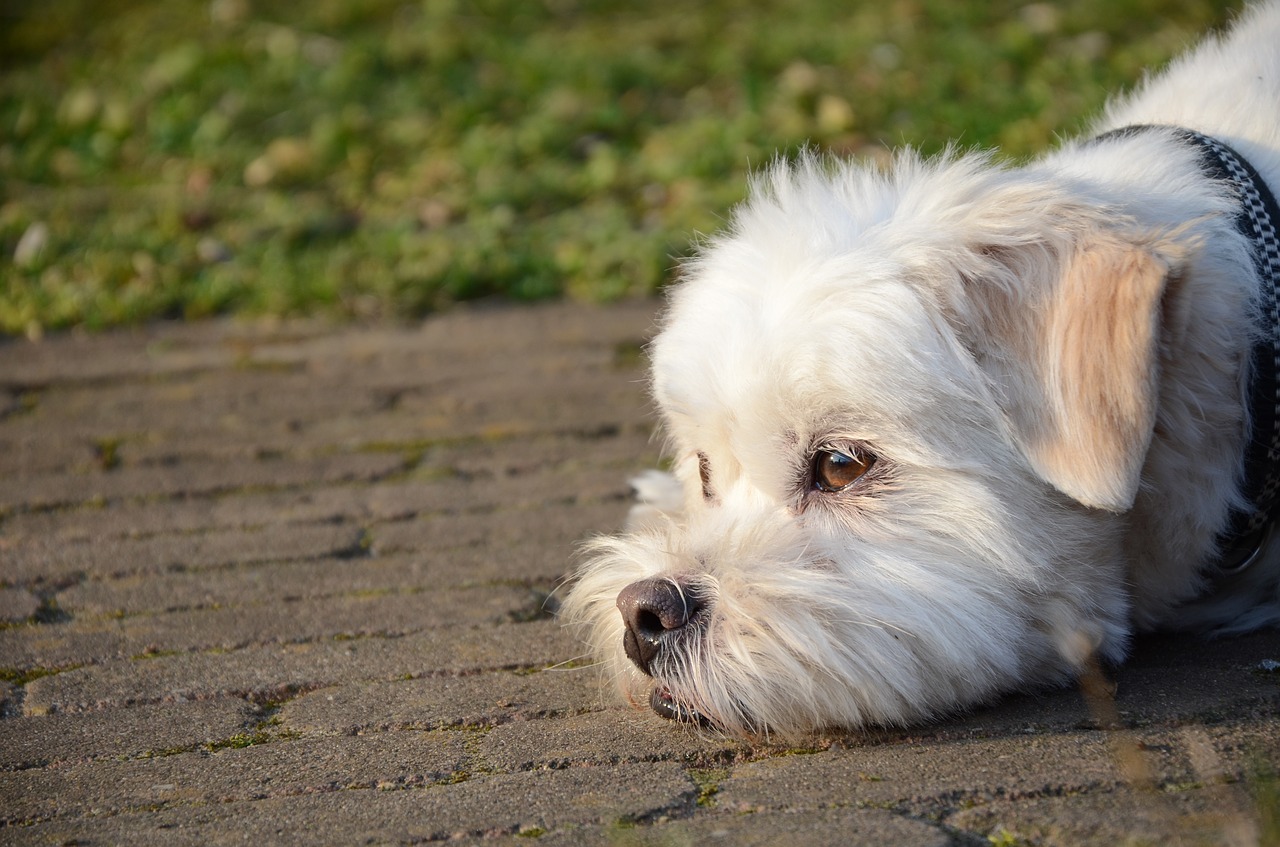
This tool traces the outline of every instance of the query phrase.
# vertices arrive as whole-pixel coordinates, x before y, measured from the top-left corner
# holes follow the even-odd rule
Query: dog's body
[[[1134,629],[1192,625],[1240,629],[1280,622],[1280,540],[1268,543],[1238,575],[1217,575],[1220,541],[1236,510],[1244,508],[1242,458],[1251,423],[1247,399],[1261,298],[1252,242],[1236,226],[1237,191],[1206,174],[1201,152],[1170,131],[1150,130],[1075,141],[1023,168],[1003,168],[984,155],[948,155],[931,162],[903,153],[887,173],[805,157],[764,174],[727,234],[712,240],[675,291],[652,352],[653,388],[669,436],[675,476],[646,475],[627,535],[595,542],[564,605],[567,618],[585,627],[596,652],[629,691],[648,688],[655,710],[738,733],[905,722],[975,703],[1002,691],[1070,679],[1093,656],[1119,661]],[[1280,2],[1249,12],[1226,39],[1208,42],[1108,111],[1098,133],[1128,125],[1175,125],[1214,137],[1244,155],[1276,193],[1280,183]]]

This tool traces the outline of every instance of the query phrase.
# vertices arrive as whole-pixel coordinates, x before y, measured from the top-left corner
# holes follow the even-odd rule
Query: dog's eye
[[[838,492],[851,486],[867,473],[875,463],[875,456],[854,450],[840,450],[832,448],[825,448],[817,451],[814,456],[812,466],[812,477],[814,486],[824,492]]]

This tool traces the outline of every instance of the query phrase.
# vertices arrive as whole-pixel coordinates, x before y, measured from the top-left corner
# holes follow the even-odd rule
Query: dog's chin
[[[749,739],[768,734],[768,730],[748,715],[739,703],[729,704],[729,712],[719,713],[684,695],[666,683],[652,679],[647,704],[656,715],[673,722],[722,736]],[[633,705],[641,705],[632,699]]]
[[[681,723],[692,724],[704,729],[717,729],[718,725],[709,717],[701,713],[690,705],[676,700],[667,686],[657,683],[650,692],[649,705],[654,712],[661,717]]]

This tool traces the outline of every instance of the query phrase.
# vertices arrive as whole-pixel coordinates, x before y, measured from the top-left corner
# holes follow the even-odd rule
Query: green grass
[[[605,300],[659,289],[697,231],[713,231],[742,192],[748,171],[803,144],[864,157],[905,142],[936,152],[949,138],[1022,156],[1046,147],[1056,132],[1075,130],[1112,90],[1169,57],[1239,4],[1185,0],[1082,0],[1045,15],[1048,5],[1000,0],[791,0],[640,4],[618,0],[162,0],[0,0],[0,332],[37,334],[47,328],[108,326],[162,316],[319,313],[360,317],[416,316],[459,300],[496,296],[524,300],[560,295]]]

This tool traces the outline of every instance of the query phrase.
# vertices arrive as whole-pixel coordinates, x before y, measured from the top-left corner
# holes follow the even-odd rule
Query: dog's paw
[[[656,470],[648,470],[629,480],[637,501],[628,514],[626,529],[630,532],[666,524],[671,517],[678,516],[684,509],[683,486],[677,478],[669,473]]]

